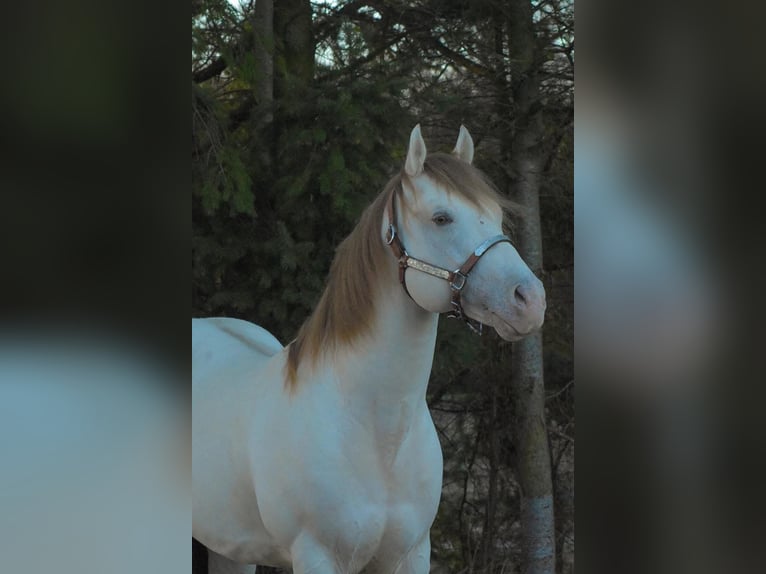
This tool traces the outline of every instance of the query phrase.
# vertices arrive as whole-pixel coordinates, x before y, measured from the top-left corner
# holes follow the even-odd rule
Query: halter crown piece
[[[469,274],[480,258],[494,246],[503,242],[511,243],[510,239],[502,234],[491,237],[482,242],[457,270],[452,271],[433,265],[409,255],[397,233],[396,220],[395,195],[395,188],[389,196],[387,204],[387,214],[389,223],[386,235],[386,244],[389,245],[399,264],[399,280],[408,296],[414,301],[407,288],[405,274],[407,268],[412,268],[444,280],[448,281],[452,292],[451,303],[452,309],[447,313],[447,317],[462,319],[470,329],[479,335],[482,335],[482,323],[471,319],[464,313],[461,299],[462,291],[466,284]]]

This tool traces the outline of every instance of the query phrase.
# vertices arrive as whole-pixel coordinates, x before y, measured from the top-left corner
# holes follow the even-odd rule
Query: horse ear
[[[421,134],[420,126],[418,123],[413,129],[410,136],[409,146],[405,164],[405,172],[411,177],[415,177],[423,172],[423,165],[427,154],[425,143]]]
[[[470,164],[472,163],[474,152],[474,145],[470,134],[463,124],[461,125],[456,145],[452,153],[462,160]]]

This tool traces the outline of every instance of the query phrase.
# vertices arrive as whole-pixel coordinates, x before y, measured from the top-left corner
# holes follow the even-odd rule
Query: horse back
[[[225,367],[245,358],[250,362],[264,362],[284,348],[273,335],[264,329],[250,322],[238,319],[222,317],[200,319],[192,319],[192,352],[193,382],[206,378],[209,374],[218,372]]]

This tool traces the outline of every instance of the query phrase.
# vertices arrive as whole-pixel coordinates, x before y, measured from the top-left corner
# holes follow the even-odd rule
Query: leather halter
[[[409,267],[447,281],[450,285],[452,296],[450,301],[452,308],[447,314],[448,317],[462,319],[475,332],[481,336],[482,330],[482,324],[467,317],[464,312],[461,299],[462,291],[465,286],[470,272],[483,255],[487,253],[493,246],[503,242],[512,243],[506,235],[497,235],[489,238],[482,242],[457,270],[452,271],[433,265],[409,255],[397,233],[395,199],[396,187],[389,196],[387,203],[387,215],[389,223],[386,234],[386,243],[391,249],[398,261],[399,267],[399,280],[408,296],[417,304],[410,294],[406,284],[405,273]]]

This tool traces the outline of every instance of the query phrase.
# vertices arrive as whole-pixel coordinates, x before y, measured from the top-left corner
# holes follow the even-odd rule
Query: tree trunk
[[[523,532],[523,573],[528,574],[553,574],[555,570],[555,542],[553,502],[547,434],[544,416],[544,391],[542,371],[542,337],[540,332],[515,344],[512,375],[515,394],[517,427],[515,441],[518,459],[517,472],[522,494],[521,503],[521,520]]]
[[[524,574],[553,574],[555,570],[555,539],[552,479],[544,407],[543,344],[541,331],[513,344],[512,385],[515,401],[516,427],[515,442],[518,459],[517,472],[522,494],[521,511],[523,538]],[[539,214],[539,175],[543,159],[515,147],[512,165],[517,178],[513,185],[515,191],[514,198],[525,207],[525,212],[517,227],[516,245],[521,255],[535,273],[539,275],[542,268],[542,247]]]
[[[253,94],[255,99],[253,129],[255,137],[264,144],[256,148],[260,150],[259,157],[260,169],[266,171],[271,169],[275,152],[274,119],[274,11],[273,0],[258,0],[255,5],[252,21],[253,39],[253,51],[255,67],[255,81]]]
[[[272,122],[272,109],[274,93],[274,17],[273,0],[258,0],[255,5],[252,23],[254,39],[254,56],[256,79],[254,94],[259,112],[258,125],[264,125]]]
[[[304,89],[309,86],[313,78],[314,68],[314,40],[312,30],[312,9],[310,0],[279,0],[274,7],[274,32],[276,41],[275,68],[276,72],[274,90],[275,96],[278,100],[287,96],[297,99],[302,98]]]
[[[495,526],[498,501],[499,463],[499,434],[501,427],[498,411],[499,394],[498,381],[493,381],[490,411],[490,420],[487,426],[489,449],[489,473],[487,497],[485,520],[482,536],[482,545],[483,561],[482,572],[494,572],[495,539]]]
[[[314,55],[315,51],[312,24],[312,9],[310,0],[278,0],[274,5],[274,28],[275,46],[274,69],[274,95],[276,102],[274,128],[276,150],[288,147],[285,141],[293,128],[301,124],[299,111],[308,97],[308,92],[313,80],[314,72]],[[290,159],[275,152],[275,170],[279,178],[290,173]]]
[[[517,427],[515,435],[515,444],[518,458],[517,469],[521,492],[521,517],[523,536],[523,573],[528,574],[555,574],[555,534],[551,471],[547,432],[545,423],[542,333],[538,332],[513,345],[512,386],[515,397]],[[535,274],[540,276],[543,266],[539,200],[540,177],[544,163],[542,144],[543,128],[539,103],[540,93],[540,65],[533,20],[533,9],[529,0],[512,0],[509,5],[507,25],[513,122],[510,160],[512,197],[525,209],[516,226],[516,248]]]

